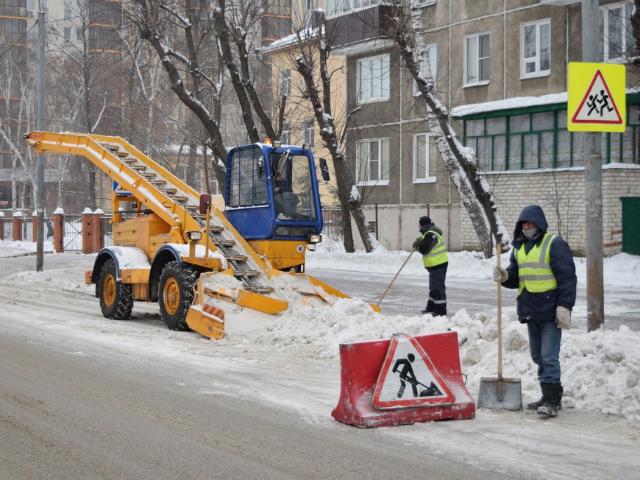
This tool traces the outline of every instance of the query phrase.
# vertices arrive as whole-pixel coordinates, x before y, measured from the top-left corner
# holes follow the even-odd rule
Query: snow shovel
[[[502,307],[501,282],[497,282],[497,312],[498,334],[498,365],[497,378],[489,377],[482,377],[480,385],[478,401],[477,404],[478,408],[499,409],[514,411],[522,410],[522,401],[521,380],[518,378],[502,378],[503,362],[502,319]],[[496,255],[497,267],[500,267],[501,259],[501,244],[496,244]]]
[[[376,305],[379,307],[382,301],[388,292],[391,288],[401,271],[402,271],[409,260],[413,254],[416,250],[414,248],[405,260],[404,262],[398,271],[395,275],[392,280],[383,293],[379,299]]]

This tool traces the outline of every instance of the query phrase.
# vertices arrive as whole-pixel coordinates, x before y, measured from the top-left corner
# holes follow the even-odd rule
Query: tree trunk
[[[395,26],[394,37],[407,68],[411,74],[429,111],[428,124],[431,131],[435,135],[437,145],[450,177],[455,184],[473,225],[485,257],[491,257],[493,248],[492,234],[505,251],[509,249],[509,236],[498,214],[494,199],[487,182],[477,170],[477,161],[473,151],[463,146],[459,141],[451,124],[448,111],[437,97],[434,81],[428,72],[428,68],[422,69],[428,73],[421,73],[420,65],[421,61],[429,62],[422,31],[422,9],[413,6],[409,20],[399,4],[394,21]],[[412,28],[407,26],[412,22]]]
[[[320,59],[319,64],[320,74],[322,81],[322,91],[320,91],[314,80],[314,71],[311,65],[313,54],[305,54],[304,45],[300,39],[302,53],[296,60],[296,69],[303,78],[306,87],[309,100],[313,108],[315,118],[320,130],[321,137],[325,146],[329,150],[334,168],[339,201],[342,213],[343,239],[345,251],[352,254],[355,250],[350,216],[353,216],[365,250],[369,253],[373,248],[362,210],[362,205],[360,201],[352,198],[351,193],[354,183],[352,173],[347,165],[345,156],[342,152],[331,112],[331,84],[327,64],[329,56],[327,42],[319,41],[317,45]]]

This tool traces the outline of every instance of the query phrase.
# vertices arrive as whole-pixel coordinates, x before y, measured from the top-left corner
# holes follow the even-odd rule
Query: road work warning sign
[[[420,345],[415,338],[400,334],[392,336],[385,359],[380,370],[372,399],[372,405],[376,408],[382,409],[401,408],[420,406],[443,405],[452,403],[454,399],[453,395],[445,381],[434,366],[427,353]]]
[[[626,125],[626,70],[624,65],[618,65],[599,63],[570,62],[568,72],[568,103],[567,107],[568,121],[567,130],[577,132],[624,132]]]

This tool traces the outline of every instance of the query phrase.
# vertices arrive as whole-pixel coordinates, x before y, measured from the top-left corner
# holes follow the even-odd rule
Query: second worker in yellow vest
[[[447,312],[446,289],[445,283],[448,264],[448,255],[446,245],[441,231],[431,220],[428,216],[424,216],[419,219],[419,227],[421,236],[414,242],[413,248],[422,254],[424,267],[429,271],[429,295],[426,307],[422,312],[424,314],[430,313],[434,316],[446,316]]]

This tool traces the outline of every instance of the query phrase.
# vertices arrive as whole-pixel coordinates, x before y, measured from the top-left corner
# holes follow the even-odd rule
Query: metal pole
[[[604,323],[603,255],[602,196],[602,170],[601,147],[601,133],[584,133],[585,170],[585,195],[586,199],[585,236],[587,275],[587,308],[588,332],[602,327]],[[599,37],[596,33],[599,29],[599,0],[581,0],[582,20],[582,61],[587,62],[598,62]]]
[[[36,128],[39,132],[45,130],[45,113],[46,63],[46,18],[44,0],[40,0],[40,6],[38,14],[38,52],[37,81]],[[40,153],[37,157],[37,193],[36,206],[38,222],[37,235],[36,264],[36,271],[43,271],[44,217],[45,183],[44,178],[44,156]]]

